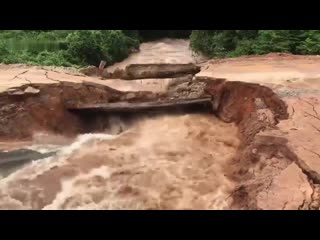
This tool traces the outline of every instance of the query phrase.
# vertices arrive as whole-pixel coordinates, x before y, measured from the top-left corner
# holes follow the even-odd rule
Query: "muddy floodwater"
[[[164,116],[138,121],[135,126],[119,135],[101,134],[89,134],[81,135],[70,144],[66,146],[56,146],[58,150],[57,155],[31,163],[0,181],[0,209],[223,209],[228,207],[228,195],[233,188],[233,183],[224,176],[223,168],[227,161],[234,155],[239,144],[237,136],[237,128],[232,124],[223,123],[211,115],[191,115],[187,114],[180,116]],[[29,148],[43,152],[55,149],[54,141],[55,137],[48,137],[43,139],[43,144],[36,144]]]
[[[108,67],[107,71],[118,73],[127,71],[127,66],[134,65],[142,77],[153,76],[149,79],[138,79],[132,80],[103,78],[96,75],[87,76],[73,69],[33,66],[0,64],[0,209],[222,209],[257,209],[262,210],[277,209],[320,209],[320,155],[319,151],[320,113],[320,56],[299,56],[288,54],[273,54],[226,59],[207,60],[192,53],[187,40],[165,39],[141,44],[139,52],[132,54],[124,61]],[[175,99],[209,97],[209,105],[196,111],[165,111],[160,114],[140,114],[133,110],[146,103],[160,106],[164,99],[176,107]],[[198,69],[195,73],[175,72],[182,64],[193,65]],[[110,111],[111,104],[118,112],[130,106],[131,112],[122,113],[117,118]]]

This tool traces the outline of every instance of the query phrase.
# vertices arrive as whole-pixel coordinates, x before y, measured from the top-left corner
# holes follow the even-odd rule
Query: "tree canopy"
[[[193,50],[211,57],[234,57],[243,55],[258,54],[264,54],[274,52],[283,52],[297,54],[320,54],[320,30],[0,30],[0,62],[5,63],[22,63],[42,65],[72,66],[97,65],[102,60],[106,60],[108,65],[122,60],[128,56],[132,49],[138,48],[141,42],[165,37],[176,38],[190,38],[190,45]]]

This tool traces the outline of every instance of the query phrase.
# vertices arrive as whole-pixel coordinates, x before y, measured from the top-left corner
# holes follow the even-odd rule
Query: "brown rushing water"
[[[138,121],[134,127],[119,135],[97,134],[82,135],[70,145],[63,147],[57,156],[35,162],[10,175],[0,181],[0,209],[7,209],[223,209],[228,207],[227,197],[234,185],[224,175],[223,169],[224,165],[235,153],[239,143],[237,136],[237,128],[232,124],[223,123],[211,115],[198,114],[181,116],[165,116],[142,120]]]

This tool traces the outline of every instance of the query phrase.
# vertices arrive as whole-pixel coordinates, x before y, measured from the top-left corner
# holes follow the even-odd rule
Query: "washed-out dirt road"
[[[52,112],[43,110],[30,100],[19,108],[1,105],[0,124],[0,148],[4,151],[26,147],[41,152],[58,151],[57,155],[27,164],[0,179],[0,209],[319,209],[320,179],[320,106],[320,56],[297,56],[285,54],[270,54],[266,55],[200,62],[201,70],[194,78],[225,78],[227,82],[212,86],[210,91],[213,96],[222,96],[217,104],[217,115],[205,113],[164,115],[150,118],[143,116],[129,123],[121,118],[113,117],[108,120],[108,131],[93,132],[76,136],[63,134],[77,128],[78,123],[74,117],[58,110],[60,102],[55,96],[41,95],[37,101],[52,103]],[[107,80],[83,75],[69,69],[15,65],[0,65],[0,91],[6,100],[6,93],[12,91],[22,95],[21,87],[31,83],[31,92],[63,92],[64,96],[80,100],[109,97],[98,88],[85,92],[93,86],[102,85],[119,91],[132,92],[148,91],[153,92],[164,92],[173,80],[169,78],[164,79],[124,80],[117,79]],[[164,40],[141,45],[141,53],[135,53],[123,62],[110,67],[110,71],[135,63],[196,63],[200,61],[194,58],[185,40]],[[21,118],[14,118],[26,106],[30,107],[32,114],[23,114]],[[78,90],[73,92],[74,86],[87,86]],[[253,111],[251,100],[258,102]],[[35,120],[37,124],[21,123]],[[71,84],[71,91],[66,84]]]

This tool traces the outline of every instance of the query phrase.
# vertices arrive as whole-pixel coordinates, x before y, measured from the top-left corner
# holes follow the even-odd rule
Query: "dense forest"
[[[108,65],[122,60],[128,56],[132,50],[138,49],[141,42],[167,37],[176,38],[190,38],[191,47],[195,52],[199,52],[210,57],[231,57],[254,54],[264,54],[272,52],[284,52],[296,54],[320,54],[320,30],[0,30],[0,62],[8,64],[11,63],[22,63],[42,65],[71,66],[97,65],[102,60],[106,60]]]

